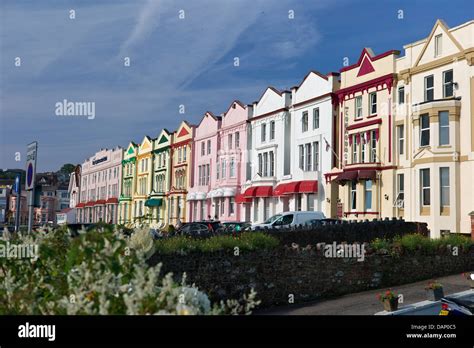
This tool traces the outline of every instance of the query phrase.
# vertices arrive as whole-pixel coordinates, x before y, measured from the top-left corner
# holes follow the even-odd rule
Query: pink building
[[[193,142],[193,168],[191,174],[191,181],[187,196],[187,204],[189,204],[187,211],[188,216],[187,221],[195,221],[206,220],[210,216],[214,217],[215,213],[213,212],[212,205],[214,204],[213,191],[216,185],[216,166],[217,154],[219,147],[218,134],[221,124],[221,117],[213,115],[211,112],[206,112],[200,123],[195,130],[195,136]]]
[[[117,147],[113,149],[102,149],[93,156],[85,161],[82,165],[80,188],[80,201],[75,207],[77,210],[77,221],[81,223],[94,223],[98,222],[117,223],[118,199],[120,195],[120,186],[123,152],[122,147]]]
[[[248,221],[250,217],[250,208],[248,200],[241,195],[241,186],[247,179],[247,122],[252,112],[252,108],[244,105],[238,101],[233,101],[225,113],[220,117],[215,116],[208,112],[196,129],[196,135],[194,141],[194,179],[187,198],[190,205],[189,213],[190,221],[206,220],[210,217],[224,222],[241,221]]]

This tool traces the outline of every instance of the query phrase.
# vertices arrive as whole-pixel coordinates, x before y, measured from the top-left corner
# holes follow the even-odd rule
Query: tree
[[[76,165],[68,163],[66,164],[64,164],[59,171],[60,172],[65,174],[69,174],[73,172],[76,166]]]

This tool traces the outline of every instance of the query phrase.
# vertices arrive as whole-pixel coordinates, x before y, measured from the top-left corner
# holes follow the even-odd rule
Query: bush
[[[419,252],[427,254],[432,254],[438,252],[450,252],[453,247],[458,247],[460,252],[467,252],[474,244],[474,242],[468,237],[460,235],[450,235],[446,237],[438,239],[431,239],[419,234],[409,234],[401,237],[396,237],[392,240],[382,239],[376,239],[369,244],[376,252],[380,252],[382,250],[386,250],[392,254],[406,252],[410,253]]]
[[[222,235],[212,237],[205,239],[195,239],[184,236],[179,236],[157,240],[155,243],[155,250],[159,253],[165,254],[191,252],[197,251],[202,252],[212,252],[220,250],[233,249],[237,247],[241,250],[272,249],[276,247],[279,243],[277,239],[264,233],[252,232],[245,232],[236,236]]]
[[[160,276],[161,264],[151,267],[146,264],[146,255],[152,250],[153,242],[150,235],[141,231],[135,232],[130,239],[125,238],[122,231],[111,232],[106,229],[94,230],[86,233],[82,230],[77,238],[71,238],[64,229],[41,230],[32,235],[18,235],[11,240],[0,240],[3,248],[7,248],[13,245],[38,245],[38,258],[2,258],[0,265],[0,314],[18,315],[111,314],[129,314],[133,315],[160,314],[247,314],[260,302],[255,300],[256,294],[253,290],[238,301],[234,300],[211,304],[206,294],[194,286],[186,285],[185,276],[180,284],[174,282],[171,275]]]

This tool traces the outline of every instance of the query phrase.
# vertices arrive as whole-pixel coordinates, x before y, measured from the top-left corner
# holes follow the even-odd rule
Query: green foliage
[[[463,252],[467,252],[470,248],[474,246],[474,242],[469,237],[460,235],[452,234],[443,238],[431,239],[420,234],[408,234],[401,237],[399,235],[392,240],[378,238],[372,241],[369,245],[377,252],[386,251],[391,254],[408,252],[409,253],[419,252],[430,254],[440,252],[449,252],[455,250],[452,248],[457,247],[459,253]]]
[[[206,239],[195,239],[188,237],[180,236],[162,239],[155,242],[155,250],[160,253],[166,254],[198,251],[201,252],[212,252],[220,250],[233,249],[237,247],[241,250],[271,249],[276,247],[279,243],[276,238],[263,233],[249,232],[244,232],[237,236],[223,235],[216,236]]]
[[[52,314],[56,315],[97,314],[228,314],[247,314],[260,302],[255,300],[256,294],[253,290],[242,299],[218,303],[211,305],[207,295],[194,286],[187,286],[184,276],[181,284],[174,283],[171,274],[160,276],[161,264],[151,267],[146,264],[146,257],[153,247],[153,241],[146,230],[140,230],[133,233],[131,238],[126,238],[121,230],[111,231],[106,228],[100,228],[87,232],[81,231],[78,237],[70,237],[65,228],[55,230],[45,229],[31,235],[18,235],[9,240],[0,240],[2,247],[14,245],[34,245],[38,247],[37,258],[14,258],[8,257],[0,259],[0,314],[37,315]]]

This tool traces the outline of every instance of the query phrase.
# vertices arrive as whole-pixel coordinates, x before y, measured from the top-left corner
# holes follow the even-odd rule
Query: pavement
[[[254,315],[373,315],[383,310],[383,305],[377,298],[377,294],[383,292],[389,288],[382,288],[380,289],[350,294],[330,300],[311,302],[286,306],[275,307],[254,311]],[[390,288],[403,296],[403,303],[399,304],[399,308],[411,304],[423,301],[427,299],[425,288],[430,280],[426,280],[419,282],[392,287]],[[443,284],[444,294],[447,295],[471,289],[470,288],[468,282],[461,274],[457,274],[449,276],[436,278],[437,281]]]

